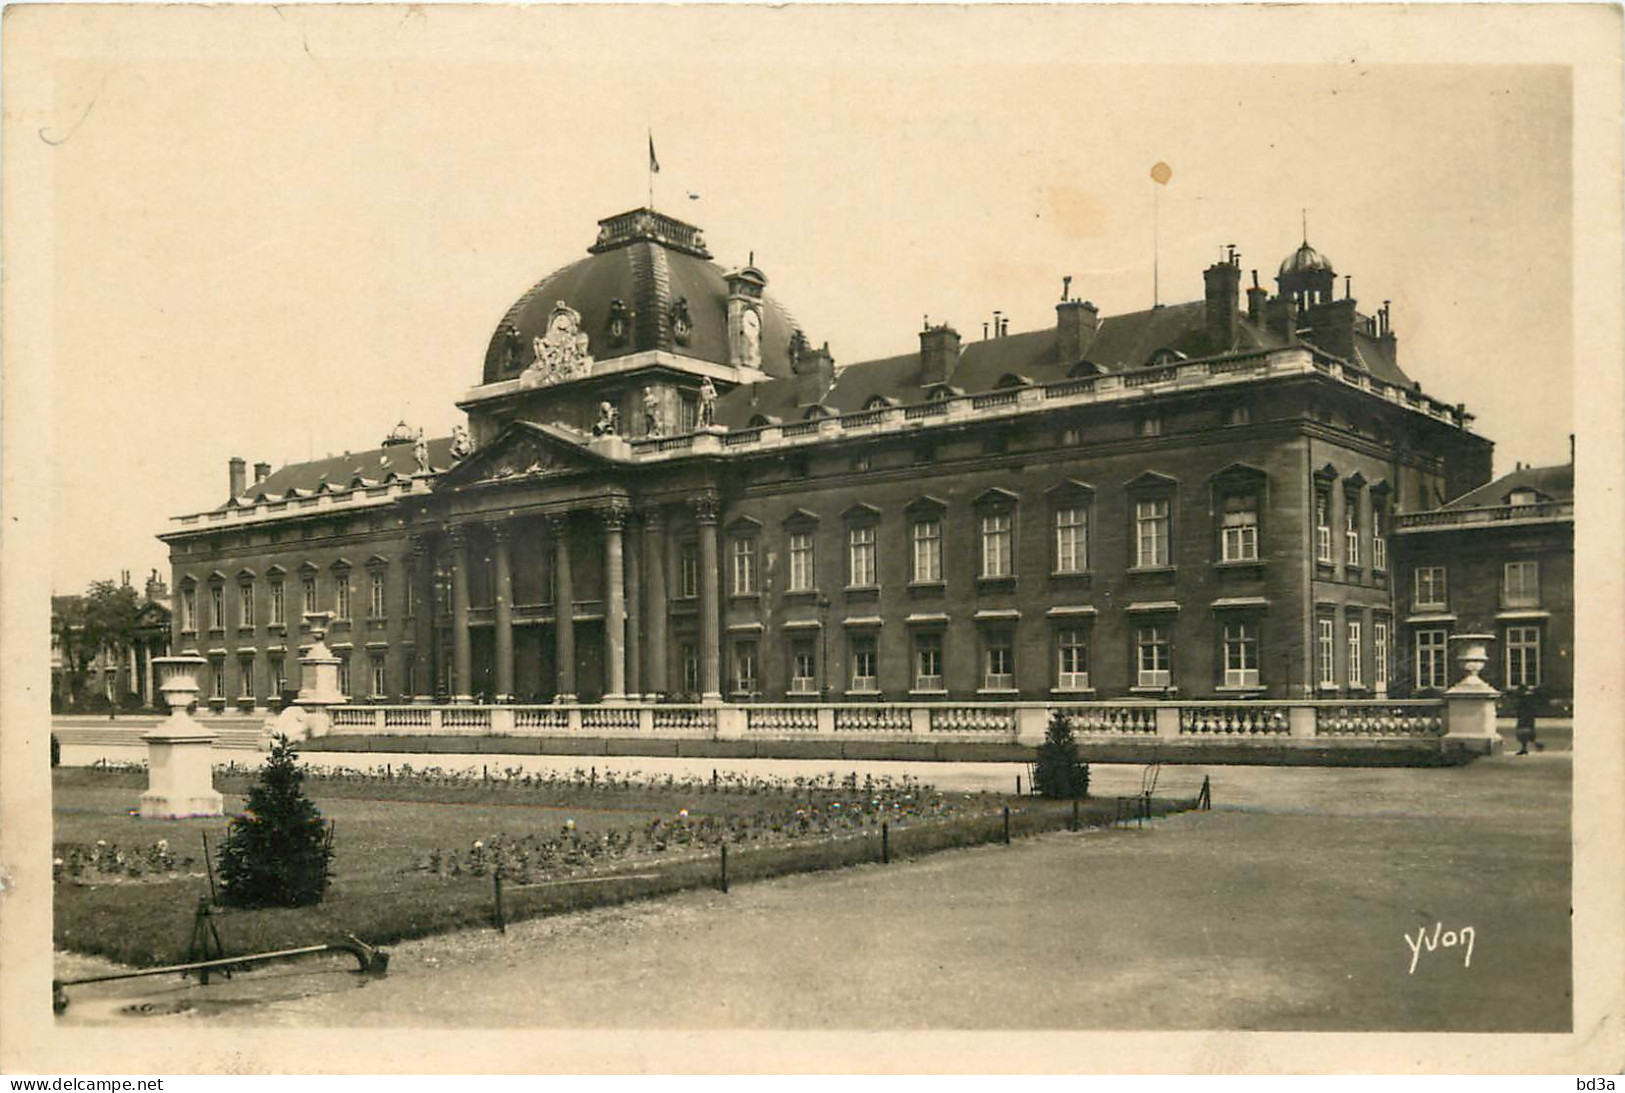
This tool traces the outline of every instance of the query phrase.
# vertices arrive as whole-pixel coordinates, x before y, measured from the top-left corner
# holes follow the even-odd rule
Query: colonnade
[[[552,564],[555,702],[576,702],[578,695],[576,644],[576,587],[572,569],[571,534],[581,515],[597,520],[602,533],[603,561],[604,702],[659,698],[669,693],[668,636],[670,616],[665,510],[655,503],[636,510],[623,499],[545,513]],[[496,702],[510,702],[515,697],[514,526],[510,520],[472,517],[448,523],[442,541],[449,573],[451,657],[450,690],[454,703],[474,702],[473,621],[470,582],[475,527],[488,531],[491,549],[493,689]],[[698,582],[699,678],[702,702],[721,702],[718,496],[707,491],[689,500],[698,536]],[[430,676],[429,651],[436,646],[436,611],[415,611],[414,672],[420,694]],[[411,560],[416,595],[426,607],[435,602],[428,536],[413,538]]]

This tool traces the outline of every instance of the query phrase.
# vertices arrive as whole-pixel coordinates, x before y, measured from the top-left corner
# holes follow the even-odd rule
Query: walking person
[[[1526,755],[1531,744],[1538,750],[1543,750],[1544,745],[1536,742],[1536,716],[1537,700],[1534,688],[1526,685],[1519,689],[1516,701],[1516,724],[1515,735],[1520,744],[1520,749],[1516,755]]]

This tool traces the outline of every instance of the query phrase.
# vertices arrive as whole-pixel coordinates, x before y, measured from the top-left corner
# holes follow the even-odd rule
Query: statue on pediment
[[[452,434],[451,453],[455,458],[460,460],[472,454],[475,449],[473,440],[467,429],[462,423],[454,425]]]
[[[645,387],[642,396],[643,411],[645,418],[645,435],[651,437],[659,437],[663,435],[663,423],[659,398],[653,387]]]
[[[419,427],[416,433],[413,450],[416,463],[416,473],[422,474],[430,472],[428,445],[423,429]]]
[[[592,429],[592,436],[615,436],[618,432],[618,412],[610,401],[602,401],[599,407],[599,417]]]
[[[702,428],[708,428],[715,425],[715,405],[717,398],[717,392],[709,377],[704,377],[699,388],[698,420],[697,425]]]
[[[559,301],[550,315],[545,333],[533,339],[533,362],[522,375],[521,379],[542,384],[556,383],[586,375],[590,372],[594,362],[588,350],[589,338],[580,328],[581,318],[578,312]]]

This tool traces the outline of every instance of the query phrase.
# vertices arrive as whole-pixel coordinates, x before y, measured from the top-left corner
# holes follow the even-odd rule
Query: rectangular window
[[[1335,628],[1333,619],[1323,618],[1317,621],[1317,648],[1318,682],[1321,687],[1336,687],[1334,635]]]
[[[918,691],[940,691],[944,689],[944,680],[942,668],[942,635],[938,633],[923,633],[916,635],[914,643],[915,657],[914,689]]]
[[[700,693],[700,684],[699,661],[697,653],[697,647],[692,643],[684,643],[679,646],[679,653],[684,693],[691,695],[696,695]]]
[[[338,668],[338,689],[341,694],[348,697],[351,693],[350,658],[349,653],[340,653]]]
[[[241,658],[239,662],[240,697],[250,699],[255,698],[254,675],[254,660],[250,658]]]
[[[984,667],[983,688],[987,690],[1012,691],[1015,687],[1013,669],[1013,650],[1010,633],[1003,631],[990,631],[984,637]]]
[[[1374,504],[1372,510],[1372,568],[1379,571],[1387,569],[1387,559],[1385,531],[1385,519],[1383,510],[1380,505]]]
[[[224,658],[213,658],[211,662],[211,671],[212,679],[211,694],[213,698],[223,700],[226,696],[226,681],[225,662]]]
[[[876,639],[869,635],[853,635],[850,639],[850,651],[851,665],[850,688],[851,692],[874,692],[878,690],[877,671]]]
[[[1087,510],[1082,507],[1064,507],[1055,512],[1055,570],[1059,573],[1079,573],[1088,569],[1088,535]]]
[[[386,590],[385,575],[381,573],[374,573],[370,575],[369,602],[369,618],[380,619],[386,617]]]
[[[1350,566],[1360,566],[1360,536],[1358,526],[1359,501],[1356,495],[1348,495],[1345,499],[1345,563]]]
[[[876,584],[876,530],[873,524],[849,528],[849,587],[869,587]]]
[[[942,578],[941,547],[941,522],[935,519],[917,520],[912,526],[913,558],[912,580],[917,583],[941,582]]]
[[[1248,495],[1227,497],[1224,504],[1221,557],[1224,562],[1253,561],[1258,560],[1258,510],[1256,497]]]
[[[280,580],[276,580],[269,583],[269,624],[273,626],[285,626],[285,614],[284,583]]]
[[[749,695],[759,691],[758,670],[758,646],[756,641],[741,641],[734,644],[733,673],[734,692]]]
[[[1330,495],[1323,490],[1316,493],[1315,506],[1316,558],[1320,563],[1330,564],[1334,561],[1330,520]]]
[[[318,610],[317,585],[316,579],[312,577],[302,578],[302,589],[303,615],[315,614]]]
[[[1136,632],[1136,686],[1148,688],[1166,688],[1171,686],[1171,651],[1170,632],[1166,626],[1140,626]]]
[[[254,591],[252,583],[239,585],[239,626],[243,628],[251,628],[255,625],[254,618]]]
[[[1534,626],[1508,627],[1506,634],[1506,686],[1511,688],[1540,686],[1540,628]]]
[[[1089,688],[1088,632],[1085,628],[1068,628],[1058,630],[1056,639],[1057,657],[1057,674],[1056,687],[1060,690],[1084,690]]]
[[[1156,437],[1162,435],[1163,429],[1163,422],[1159,417],[1150,416],[1140,419],[1138,430],[1140,437]]]
[[[1374,683],[1380,687],[1386,687],[1389,680],[1389,662],[1390,658],[1389,635],[1389,625],[1386,621],[1378,620],[1373,622]]]
[[[211,588],[211,628],[217,630],[223,629],[225,625],[225,615],[224,610],[223,587],[214,584]]]
[[[800,531],[789,534],[789,573],[787,590],[792,592],[811,591],[814,587],[814,537],[812,531]]]
[[[1136,502],[1136,567],[1160,567],[1169,565],[1169,502],[1165,499],[1153,499]]]
[[[987,513],[981,520],[982,568],[981,576],[985,578],[999,578],[1011,576],[1012,570],[1012,521],[1009,513]]]
[[[268,659],[270,687],[273,696],[279,696],[288,690],[284,655],[273,654]]]
[[[386,662],[384,655],[380,654],[373,654],[370,659],[371,663],[371,697],[378,698],[384,697],[387,693]]]
[[[350,591],[348,575],[341,574],[335,577],[335,610],[338,619],[346,619],[350,618]]]
[[[1417,608],[1443,608],[1447,605],[1446,568],[1442,566],[1423,566],[1415,569],[1413,606]]]
[[[1347,682],[1349,687],[1364,687],[1362,656],[1362,625],[1360,621],[1349,620],[1346,624],[1347,658]]]
[[[731,550],[732,591],[735,596],[755,594],[757,588],[756,571],[756,541],[754,537],[742,536],[732,539]]]
[[[1539,565],[1535,560],[1505,563],[1503,580],[1502,603],[1504,607],[1531,607],[1539,605]]]
[[[1443,629],[1426,629],[1416,631],[1414,636],[1416,665],[1415,670],[1415,686],[1419,689],[1444,689],[1447,685],[1447,658],[1446,653],[1448,632]]]
[[[679,410],[679,433],[691,433],[697,428],[698,416],[698,406],[696,398],[686,395],[681,396]]]
[[[182,631],[195,631],[197,627],[197,603],[196,592],[194,588],[185,588],[182,593]]]
[[[697,543],[683,543],[679,549],[679,597],[684,598],[698,598],[698,589],[699,552]]]
[[[795,639],[790,646],[790,694],[817,694],[816,671],[816,656],[814,642],[808,639]]]
[[[1258,653],[1258,632],[1255,624],[1244,622],[1226,623],[1223,629],[1225,676],[1225,687],[1256,687],[1260,685],[1260,677]]]

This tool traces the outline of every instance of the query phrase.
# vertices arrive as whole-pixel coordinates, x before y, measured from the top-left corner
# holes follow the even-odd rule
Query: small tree
[[[1046,740],[1038,747],[1035,771],[1035,788],[1040,795],[1051,798],[1087,798],[1089,785],[1089,765],[1080,759],[1071,724],[1065,712],[1056,710],[1046,729]]]
[[[330,878],[332,854],[319,810],[301,789],[302,771],[297,764],[297,750],[285,735],[276,735],[258,784],[250,789],[245,813],[232,820],[220,851],[219,872],[222,883],[221,900],[228,904],[247,907],[270,906],[303,906],[321,902]]]

